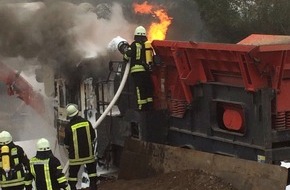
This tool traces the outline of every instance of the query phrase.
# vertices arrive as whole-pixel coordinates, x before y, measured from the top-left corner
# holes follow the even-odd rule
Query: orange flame
[[[140,4],[134,3],[133,5],[135,13],[146,14],[150,14],[154,17],[157,17],[159,20],[159,22],[152,22],[147,33],[148,33],[147,36],[149,41],[156,40],[161,40],[165,39],[169,25],[171,24],[172,18],[168,16],[167,12],[163,9],[158,7],[155,7],[147,2],[146,0],[144,3]]]

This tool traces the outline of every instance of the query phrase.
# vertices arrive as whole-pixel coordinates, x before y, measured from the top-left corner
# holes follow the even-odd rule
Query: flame
[[[147,36],[149,41],[156,40],[164,40],[166,36],[169,25],[171,24],[172,18],[168,16],[167,12],[163,9],[152,5],[145,1],[144,3],[140,4],[134,3],[133,6],[135,13],[146,14],[150,14],[154,17],[158,18],[159,22],[152,22],[147,32]]]

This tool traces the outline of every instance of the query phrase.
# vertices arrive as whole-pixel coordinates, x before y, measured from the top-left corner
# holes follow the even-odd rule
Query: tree
[[[290,15],[289,11],[290,6],[290,2],[287,0],[218,0],[220,1],[212,0],[195,0],[199,6],[202,20],[204,21],[210,32],[216,36],[216,41],[225,42],[237,42],[250,34],[254,33],[273,34],[281,34],[286,35],[290,34],[290,21],[289,23]]]

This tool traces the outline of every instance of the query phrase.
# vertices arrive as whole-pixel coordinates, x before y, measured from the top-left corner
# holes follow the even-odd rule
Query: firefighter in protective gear
[[[67,114],[68,118],[72,118],[73,116],[77,115],[79,111],[76,105],[74,104],[69,104],[66,109],[67,110]]]
[[[153,109],[153,86],[151,76],[151,69],[153,50],[151,46],[150,42],[147,42],[146,30],[143,26],[139,26],[135,29],[134,38],[134,42],[130,43],[130,47],[124,54],[123,60],[127,61],[131,60],[131,65],[130,72],[135,84],[137,100],[138,108],[141,111],[148,111]],[[146,59],[147,56],[147,61]]]
[[[62,167],[60,161],[53,154],[51,150],[49,141],[44,138],[40,138],[37,142],[36,146],[37,150],[36,156],[30,159],[30,163],[29,167],[30,173],[30,179],[32,179],[35,181],[35,185],[37,190],[59,190],[63,189],[66,190],[70,190],[70,188],[67,179],[62,171]]]
[[[94,151],[93,143],[96,137],[95,131],[92,126],[92,125],[89,121],[78,115],[79,111],[77,105],[73,104],[68,104],[66,108],[68,118],[70,121],[65,129],[65,134],[64,143],[68,151],[69,156],[69,183],[72,190],[76,190],[76,185],[78,181],[78,174],[79,170],[82,165],[86,165],[86,167],[90,181],[90,188],[95,189],[97,188],[96,184],[97,180],[96,161]]]
[[[28,168],[29,164],[29,160],[26,155],[22,147],[18,146],[19,145],[14,144],[12,137],[10,133],[6,131],[2,131],[0,134],[0,145],[1,149],[0,162],[0,185],[2,189],[3,190],[23,190],[24,188],[28,190],[31,190],[32,188],[31,180],[28,180],[29,171]]]

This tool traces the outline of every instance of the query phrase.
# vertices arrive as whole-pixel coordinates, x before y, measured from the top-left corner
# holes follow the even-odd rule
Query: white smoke
[[[103,55],[107,53],[107,49],[108,45],[114,36],[122,34],[125,34],[126,36],[130,35],[130,25],[132,29],[132,26],[122,17],[122,7],[118,4],[113,4],[112,9],[111,19],[109,20],[103,19],[99,19],[95,13],[91,12],[81,13],[76,15],[74,20],[75,26],[68,32],[72,32],[76,38],[76,48],[85,58],[89,58],[96,57],[99,55]]]

